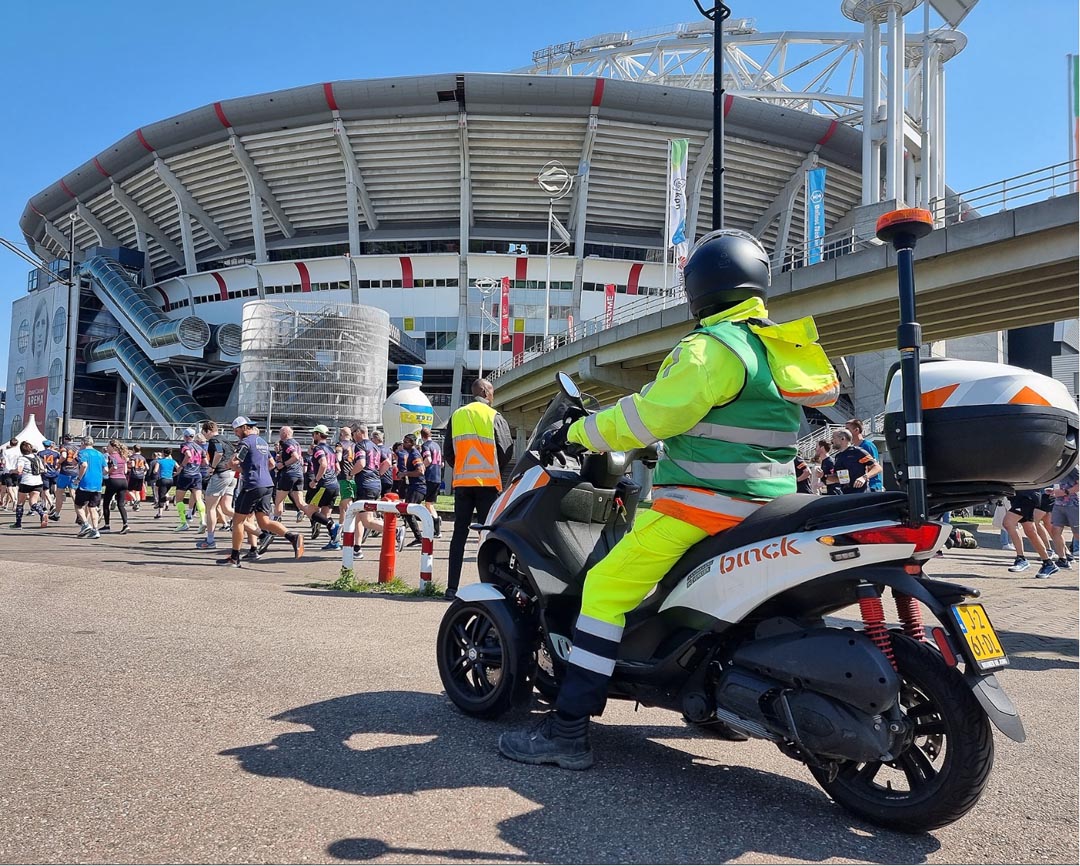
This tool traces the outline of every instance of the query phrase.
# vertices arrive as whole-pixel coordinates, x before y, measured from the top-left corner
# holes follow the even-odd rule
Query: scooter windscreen
[[[580,415],[577,402],[560,392],[555,397],[549,405],[539,422],[532,432],[528,445],[528,450],[534,452],[539,451],[540,443],[544,433],[551,429],[558,428],[568,413],[576,412]]]

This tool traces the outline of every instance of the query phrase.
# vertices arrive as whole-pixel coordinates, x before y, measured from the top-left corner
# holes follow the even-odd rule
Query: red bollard
[[[396,541],[396,532],[398,516],[395,512],[384,512],[383,517],[383,524],[380,553],[378,583],[388,583],[393,581],[395,575],[397,546]],[[386,500],[395,501],[400,498],[395,494],[391,493],[384,496]]]

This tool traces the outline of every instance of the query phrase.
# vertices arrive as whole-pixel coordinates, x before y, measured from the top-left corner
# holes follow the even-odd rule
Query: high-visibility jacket
[[[834,371],[815,340],[817,333],[809,319],[783,326],[769,323],[763,302],[755,298],[702,320],[699,327],[679,343],[662,364],[655,380],[639,393],[622,398],[615,406],[575,423],[568,432],[569,440],[597,451],[628,450],[664,440],[664,454],[654,476],[654,510],[718,532],[751,514],[762,502],[796,490],[793,462],[801,405],[829,405],[839,393]]]
[[[454,453],[453,487],[493,487],[498,490],[502,489],[501,477],[496,446],[495,429],[496,410],[480,399],[458,408],[451,417],[450,425]]]

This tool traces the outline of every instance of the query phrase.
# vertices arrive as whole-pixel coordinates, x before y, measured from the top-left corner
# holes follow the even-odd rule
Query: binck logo
[[[768,560],[786,557],[790,555],[801,555],[801,551],[796,548],[794,540],[785,536],[780,542],[772,542],[759,547],[755,547],[744,550],[734,555],[723,555],[720,559],[720,574],[726,574],[737,568],[745,567],[753,562],[759,563],[764,559]]]

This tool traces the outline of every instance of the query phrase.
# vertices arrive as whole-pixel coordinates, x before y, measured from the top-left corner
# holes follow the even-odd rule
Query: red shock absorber
[[[864,624],[864,632],[874,643],[889,661],[896,670],[896,664],[890,634],[885,624],[884,609],[880,596],[874,587],[868,584],[863,584],[858,588],[857,595],[861,614]]]
[[[904,634],[913,639],[921,642],[925,640],[925,634],[920,605],[914,597],[894,591],[894,598],[898,615],[903,627]]]

